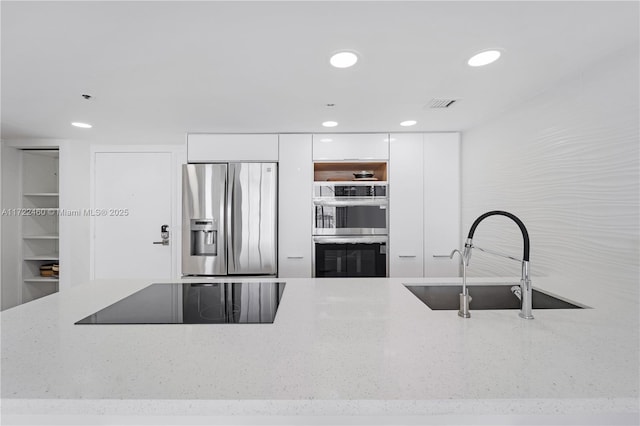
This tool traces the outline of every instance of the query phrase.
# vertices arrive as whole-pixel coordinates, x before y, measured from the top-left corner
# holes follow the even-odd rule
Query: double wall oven
[[[387,277],[388,208],[387,182],[371,181],[354,181],[352,182],[314,182],[314,276],[319,277]]]

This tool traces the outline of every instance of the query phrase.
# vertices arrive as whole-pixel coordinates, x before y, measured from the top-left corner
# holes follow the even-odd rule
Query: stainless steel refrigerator
[[[221,163],[217,164],[183,164],[182,257],[182,275],[222,276],[229,275],[258,275],[277,276],[277,163]]]

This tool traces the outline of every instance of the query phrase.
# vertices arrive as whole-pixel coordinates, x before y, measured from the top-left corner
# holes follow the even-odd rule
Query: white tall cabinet
[[[312,196],[313,173],[312,152],[312,134],[281,134],[279,141],[279,239],[278,259],[279,257],[278,273],[279,277],[311,277],[312,273]]]
[[[419,277],[424,275],[424,246],[423,242],[424,226],[423,204],[424,200],[424,175],[423,134],[396,134],[391,136],[390,143],[389,179],[390,183],[389,194],[390,201],[389,212],[389,265],[391,277]]]
[[[433,254],[449,254],[452,249],[460,247],[460,134],[453,133],[395,134],[390,135],[389,183],[390,201],[390,236],[389,253],[390,277],[419,277],[458,276],[459,272],[458,260],[434,259]]]
[[[457,256],[450,260],[434,258],[433,255],[448,254],[455,248],[461,249],[462,240],[460,232],[461,221],[460,216],[461,205],[460,201],[461,193],[460,160],[460,134],[456,132],[449,133],[424,133],[424,234],[424,275],[429,277],[450,276],[458,276],[460,271],[459,260]]]

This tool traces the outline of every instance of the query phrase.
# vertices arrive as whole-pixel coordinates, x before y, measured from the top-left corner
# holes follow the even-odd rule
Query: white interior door
[[[94,192],[92,213],[93,217],[93,279],[145,278],[168,279],[172,278],[172,246],[178,242],[173,227],[172,192],[173,161],[171,152],[96,152],[94,159]],[[168,225],[169,237],[169,245],[153,244],[161,241],[161,225]]]

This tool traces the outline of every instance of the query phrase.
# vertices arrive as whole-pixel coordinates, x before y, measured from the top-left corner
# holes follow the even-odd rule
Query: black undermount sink
[[[472,299],[469,305],[470,310],[487,310],[520,309],[520,300],[511,290],[512,284],[506,285],[466,285]],[[433,310],[458,310],[460,306],[460,296],[462,285],[421,285],[405,284],[406,288]],[[581,309],[585,307],[569,302],[537,290],[533,288],[532,303],[532,309]]]

